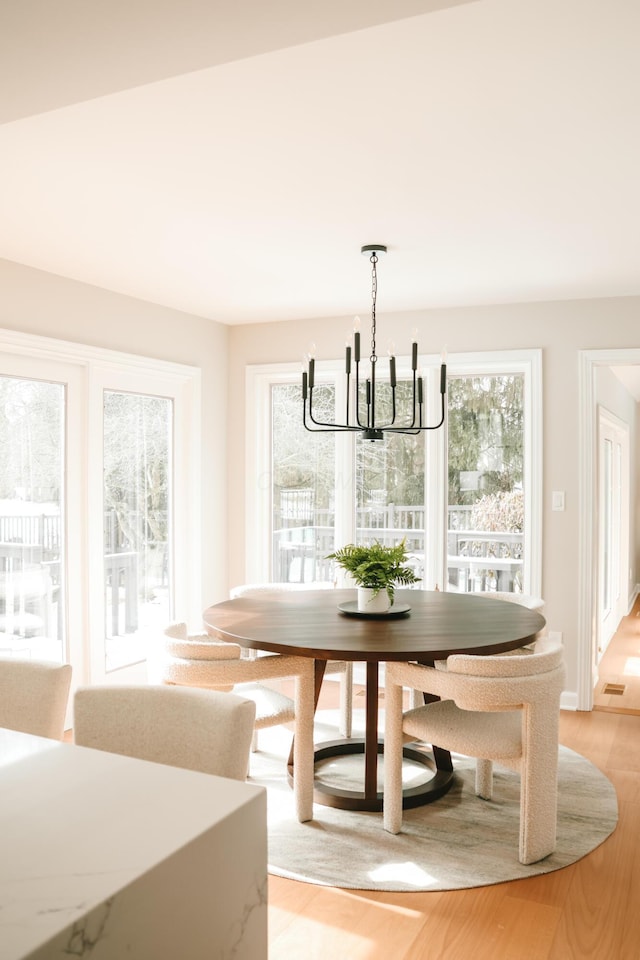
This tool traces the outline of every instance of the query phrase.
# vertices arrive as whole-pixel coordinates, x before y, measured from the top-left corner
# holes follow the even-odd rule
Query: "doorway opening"
[[[601,658],[598,667],[598,679],[594,692],[594,710],[608,712],[636,715],[640,716],[640,597],[637,597],[631,611],[621,619],[617,629]]]
[[[604,675],[618,646],[619,634],[629,617],[639,624],[629,607],[637,604],[637,575],[635,555],[636,531],[639,519],[635,506],[638,483],[635,479],[634,463],[637,459],[637,407],[640,397],[634,384],[640,377],[640,349],[579,351],[580,391],[580,525],[578,665],[577,710],[591,710],[602,693],[604,682],[626,687],[622,674]],[[625,387],[628,415],[621,419],[605,409],[602,401],[607,377]],[[612,692],[607,695],[609,708],[616,709],[624,694]],[[640,647],[636,655],[640,659]]]

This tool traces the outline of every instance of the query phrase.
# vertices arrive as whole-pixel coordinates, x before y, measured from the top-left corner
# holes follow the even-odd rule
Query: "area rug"
[[[505,768],[495,765],[493,801],[482,800],[474,794],[474,761],[454,755],[455,781],[450,791],[436,802],[405,812],[402,833],[394,836],[383,830],[381,813],[345,811],[315,804],[313,821],[301,825],[295,818],[292,793],[286,779],[285,764],[291,737],[282,727],[260,732],[260,750],[251,757],[251,781],[267,787],[269,870],[274,875],[320,885],[363,890],[400,891],[452,890],[492,884],[549,873],[575,862],[603,842],[615,829],[618,814],[615,790],[609,780],[588,760],[567,748],[560,747],[559,770],[558,837],[557,850],[543,861],[527,866],[518,863],[519,805],[519,776]],[[331,761],[321,773],[343,785],[360,775],[360,759]],[[316,741],[335,738],[335,714],[327,710],[316,725]]]

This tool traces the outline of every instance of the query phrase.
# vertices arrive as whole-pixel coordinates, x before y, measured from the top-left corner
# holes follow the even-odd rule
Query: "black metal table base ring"
[[[407,809],[427,804],[436,800],[445,794],[451,787],[454,775],[449,753],[436,747],[431,756],[428,748],[414,743],[405,745],[403,749],[403,757],[432,770],[433,775],[428,781],[403,789],[403,808]],[[343,809],[376,812],[383,811],[383,794],[379,791],[373,796],[367,797],[364,791],[342,789],[316,778],[314,782],[314,803]],[[335,757],[341,757],[365,753],[365,739],[342,739],[325,742],[314,749],[314,763]],[[288,765],[289,782],[293,785],[293,766],[291,761]],[[377,742],[377,753],[382,755],[384,747],[382,740]]]

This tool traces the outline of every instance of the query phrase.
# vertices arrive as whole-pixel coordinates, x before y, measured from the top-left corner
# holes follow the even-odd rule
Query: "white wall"
[[[202,370],[202,579],[203,606],[227,597],[228,581],[225,546],[227,534],[226,481],[228,328],[217,323],[66,279],[0,259],[0,327],[196,366]]]
[[[438,353],[445,343],[449,353],[498,349],[543,348],[544,440],[543,562],[542,587],[549,630],[561,631],[565,641],[568,676],[567,690],[576,691],[577,678],[578,580],[578,349],[630,348],[639,346],[640,298],[627,298],[487,306],[386,314],[380,297],[378,317],[379,342],[384,343],[392,336],[399,354],[410,341],[412,329],[417,326],[421,351]],[[299,361],[311,341],[315,342],[318,360],[341,357],[346,333],[352,328],[352,317],[236,326],[230,329],[229,384],[229,514],[232,533],[229,544],[230,580],[237,583],[244,581],[245,413],[245,369],[247,364],[289,361]],[[565,512],[551,512],[551,491],[565,490]]]

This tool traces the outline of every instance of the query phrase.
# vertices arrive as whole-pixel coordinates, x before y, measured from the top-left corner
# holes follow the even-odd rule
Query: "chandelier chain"
[[[371,352],[370,361],[373,365],[377,362],[376,347],[376,312],[377,290],[377,272],[376,265],[379,259],[374,251],[370,258],[372,269],[372,283],[371,296],[372,300],[371,315]]]

